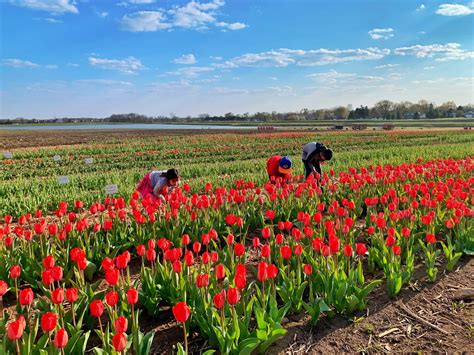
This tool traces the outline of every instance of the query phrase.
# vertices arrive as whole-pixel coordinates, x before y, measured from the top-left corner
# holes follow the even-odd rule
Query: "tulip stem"
[[[17,354],[20,355],[20,351],[18,339],[16,339],[15,343],[16,341],[16,346]]]
[[[184,322],[182,323],[183,327],[184,338],[185,348],[185,354],[188,354],[188,345],[187,340],[186,327]]]

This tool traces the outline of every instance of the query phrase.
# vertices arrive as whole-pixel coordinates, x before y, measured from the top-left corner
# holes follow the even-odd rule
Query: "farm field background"
[[[190,352],[263,353],[322,351],[401,351],[472,350],[472,294],[458,294],[473,288],[473,182],[474,134],[468,130],[421,130],[408,129],[395,131],[331,132],[300,131],[250,132],[92,131],[0,132],[2,148],[13,156],[2,161],[0,189],[0,280],[4,280],[2,295],[6,312],[0,323],[2,337],[1,350],[12,353],[56,353],[183,353],[186,347]],[[164,205],[142,200],[132,191],[148,170],[178,167],[182,176],[182,189],[168,195]],[[310,141],[322,141],[335,151],[334,159],[323,166],[322,190],[314,180],[302,180],[301,146]],[[290,184],[269,184],[265,169],[266,160],[274,154],[291,156],[296,177]],[[120,192],[107,196],[104,187],[116,183]],[[68,176],[68,184],[60,184],[58,176]],[[189,344],[183,344],[183,326],[187,337]]]
[[[253,180],[259,186],[263,185],[267,177],[265,168],[266,160],[273,154],[288,155],[294,160],[296,174],[301,174],[303,170],[300,156],[302,145],[312,140],[322,140],[335,150],[336,156],[327,167],[337,173],[350,167],[365,167],[369,165],[390,164],[395,165],[406,162],[414,162],[418,159],[459,158],[473,154],[474,134],[470,131],[456,130],[434,131],[405,130],[386,132],[381,131],[353,132],[295,132],[291,131],[270,133],[243,132],[220,132],[211,134],[182,132],[140,131],[98,131],[89,130],[80,132],[61,131],[41,132],[0,132],[2,150],[10,149],[14,155],[13,159],[3,159],[0,177],[0,215],[8,214],[19,215],[40,208],[51,211],[60,201],[73,202],[76,198],[88,203],[99,200],[105,196],[104,187],[108,184],[117,184],[121,194],[129,195],[148,170],[175,167],[179,169],[184,179],[198,191],[208,182],[218,186],[228,187],[233,185],[235,179]],[[61,185],[58,181],[58,176],[69,176],[69,184]],[[93,163],[88,165],[83,161],[87,158],[93,158]],[[55,155],[61,156],[60,162],[52,160]]]

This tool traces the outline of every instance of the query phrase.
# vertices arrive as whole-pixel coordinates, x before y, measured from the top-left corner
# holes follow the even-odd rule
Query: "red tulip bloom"
[[[240,295],[238,289],[232,287],[228,289],[227,294],[227,300],[229,304],[233,306],[234,305],[239,301],[240,297]]]
[[[107,270],[105,275],[105,279],[110,286],[114,286],[117,285],[118,281],[119,281],[120,273],[118,269],[110,269],[108,270]]]
[[[196,254],[200,252],[201,248],[201,244],[198,242],[194,242],[193,245],[193,250],[195,254],[196,252]]]
[[[127,341],[126,337],[124,333],[118,333],[114,335],[112,339],[112,343],[114,348],[117,352],[121,352],[125,349],[127,345]]]
[[[388,236],[386,239],[386,246],[390,247],[394,245],[396,241],[394,237]]]
[[[430,233],[427,233],[426,236],[426,242],[429,244],[435,244],[437,240],[436,239],[435,235]]]
[[[295,244],[294,251],[294,252],[296,256],[300,256],[302,253],[302,248],[301,244],[297,244],[296,246]]]
[[[361,243],[356,243],[356,250],[357,254],[361,256],[366,254],[367,250],[367,246],[366,248],[365,244]]]
[[[277,277],[279,269],[273,264],[269,264],[267,268],[267,274],[269,279],[275,279]]]
[[[24,330],[26,326],[26,322],[23,316],[21,314],[16,320],[10,323],[7,327],[7,334],[8,338],[12,341],[15,341],[21,338]]]
[[[234,235],[230,234],[226,237],[226,242],[228,245],[232,245],[233,244],[235,239]]]
[[[213,301],[214,305],[216,309],[221,309],[224,307],[226,298],[225,291],[222,291],[214,296]]]
[[[308,274],[308,276],[312,274],[313,269],[311,264],[305,264],[303,267],[303,271],[307,276]]]
[[[191,312],[190,309],[185,302],[180,302],[178,303],[172,307],[172,311],[175,318],[177,322],[184,323],[188,320],[189,317]]]
[[[266,262],[264,261],[263,261],[258,264],[257,277],[257,278],[260,282],[264,282],[266,281],[268,277],[267,270],[268,266]]]
[[[172,265],[173,269],[174,272],[176,273],[180,273],[182,270],[182,263],[179,261],[174,261]]]
[[[277,234],[275,237],[275,243],[278,245],[282,244],[284,240],[284,238],[282,234]]]
[[[120,333],[124,333],[127,331],[128,325],[128,319],[122,315],[115,320],[115,324],[114,322],[116,332]]]
[[[137,255],[141,256],[142,258],[145,254],[146,250],[144,245],[138,245],[136,248]]]
[[[58,266],[54,266],[49,270],[51,273],[52,277],[54,281],[60,281],[63,277],[63,271],[62,267]]]
[[[410,234],[411,232],[409,228],[403,227],[402,230],[402,236],[405,237],[410,237]]]
[[[156,258],[156,253],[155,249],[148,249],[146,252],[146,257],[149,262],[153,262]]]
[[[56,333],[54,340],[54,345],[56,349],[61,349],[65,348],[68,342],[68,336],[67,332],[64,328],[60,328]]]
[[[64,292],[63,288],[56,288],[51,294],[51,298],[53,303],[56,304],[61,304],[64,300]]]
[[[283,258],[283,259],[288,260],[292,255],[292,251],[290,247],[288,246],[284,246],[280,247],[280,252]]]
[[[194,257],[192,252],[191,251],[187,251],[185,254],[185,257],[184,257],[187,268],[188,267],[192,266],[194,263]]]
[[[45,312],[41,317],[41,327],[44,333],[48,333],[55,329],[57,324],[57,317],[55,313],[49,312]]]
[[[137,303],[138,301],[138,292],[136,289],[132,288],[130,288],[127,292],[127,302],[131,305],[133,305]]]
[[[324,257],[328,257],[330,254],[330,250],[329,246],[328,246],[324,244],[321,248],[321,252]]]
[[[371,226],[367,228],[367,232],[369,235],[373,235],[375,232],[375,228],[372,226]]]
[[[216,278],[219,280],[220,280],[224,279],[226,275],[225,268],[223,264],[220,264],[216,266],[215,269]]]
[[[191,240],[189,235],[187,234],[183,234],[181,241],[181,245],[184,247],[189,244],[190,244]]]
[[[16,279],[20,276],[21,272],[21,269],[19,265],[15,265],[11,267],[9,271],[9,274],[12,279]]]
[[[234,251],[237,257],[238,255],[239,257],[245,253],[245,246],[240,243],[236,243],[235,245],[234,243]]]
[[[454,227],[454,223],[452,219],[449,219],[445,221],[445,224],[446,228],[451,229]]]
[[[4,296],[8,290],[8,285],[5,281],[1,280],[0,281],[0,298]]]
[[[47,286],[51,285],[54,281],[50,270],[45,270],[47,271],[43,271],[41,277],[42,275],[42,283],[46,286]]]
[[[270,238],[271,234],[271,231],[269,227],[264,227],[262,230],[262,236],[265,240],[266,239]]]
[[[347,244],[346,246],[345,244],[344,251],[344,255],[347,257],[351,257],[353,253],[353,249],[351,245]]]
[[[392,248],[394,255],[400,255],[401,251],[401,247],[397,245],[393,245],[395,246],[392,246]]]
[[[96,318],[101,317],[104,311],[104,306],[101,300],[95,300],[91,302],[89,307],[91,316],[95,317]]]
[[[22,290],[21,290],[19,294],[20,304],[24,306],[27,306],[32,304],[34,299],[34,294],[31,288],[26,288]]]
[[[210,254],[208,252],[204,252],[201,257],[201,260],[204,265],[205,265],[209,264],[210,260]]]
[[[105,300],[108,306],[113,307],[118,303],[118,293],[114,291],[109,291],[105,296]]]
[[[261,254],[263,258],[268,258],[270,256],[271,252],[270,246],[266,244],[264,245],[263,245],[261,250]]]
[[[334,237],[332,238],[330,238],[329,243],[330,252],[333,254],[337,254],[339,252],[340,246],[340,242],[338,238]]]
[[[66,290],[66,299],[67,299],[70,304],[71,302],[71,304],[77,300],[78,296],[78,292],[77,288],[69,288],[67,289]]]
[[[236,287],[240,289],[244,289],[246,286],[246,276],[247,270],[245,265],[239,264],[236,267],[235,279],[235,283]]]
[[[55,260],[53,256],[49,255],[43,259],[43,265],[45,269],[49,269],[53,267],[55,264]]]
[[[207,274],[201,274],[197,276],[196,280],[196,284],[198,288],[207,287],[209,284],[209,275]]]

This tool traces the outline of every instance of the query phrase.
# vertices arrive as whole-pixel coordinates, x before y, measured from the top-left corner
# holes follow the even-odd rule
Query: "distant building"
[[[465,113],[465,118],[474,118],[474,111],[469,111]]]
[[[420,119],[424,119],[426,118],[426,114],[421,112],[407,112],[405,113],[404,113],[403,117],[407,119],[416,119],[416,118]]]
[[[352,124],[352,129],[355,130],[363,130],[367,129],[367,125],[365,124],[354,124],[353,126]]]

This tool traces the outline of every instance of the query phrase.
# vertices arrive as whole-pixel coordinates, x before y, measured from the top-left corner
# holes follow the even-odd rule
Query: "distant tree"
[[[378,117],[388,119],[389,117],[390,112],[392,111],[394,106],[393,102],[392,102],[388,100],[381,100],[374,105],[374,109],[376,114]]]

